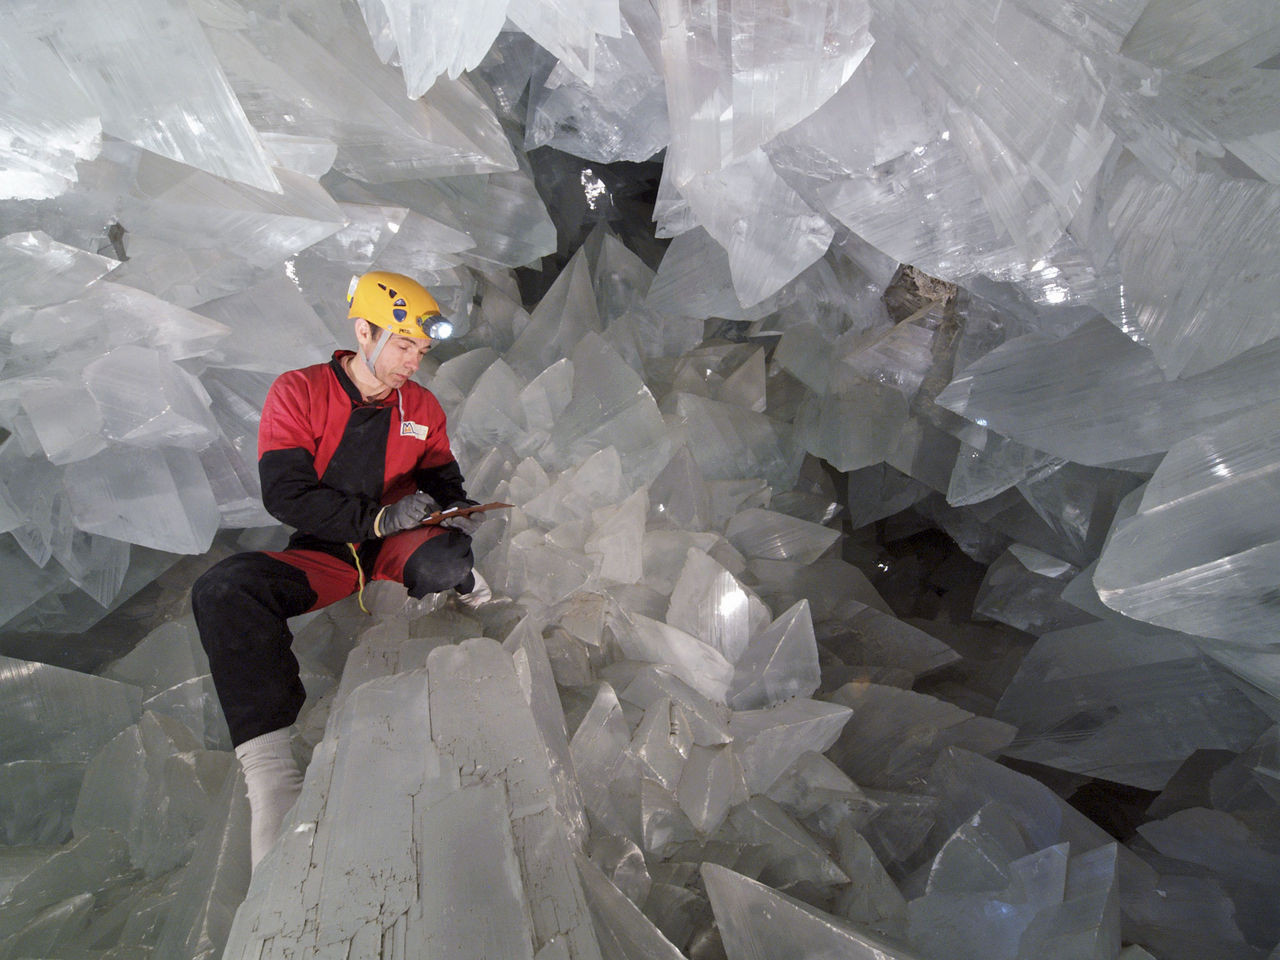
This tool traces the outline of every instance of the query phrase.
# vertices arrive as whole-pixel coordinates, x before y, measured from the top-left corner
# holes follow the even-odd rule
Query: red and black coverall
[[[469,502],[445,432],[445,414],[431,392],[411,381],[380,401],[365,402],[341,365],[351,351],[336,351],[331,362],[287,372],[271,384],[259,427],[259,469],[266,510],[296,530],[284,551],[240,553],[217,564],[195,581],[191,597],[195,618],[234,745],[294,723],[305,697],[286,619],[346,598],[358,589],[360,570],[368,580],[395,580],[405,584],[414,598],[455,587],[466,593],[473,585],[470,538],[458,531],[434,526],[407,530],[382,539],[373,538],[373,522],[381,507],[419,489],[428,493],[443,507]]]

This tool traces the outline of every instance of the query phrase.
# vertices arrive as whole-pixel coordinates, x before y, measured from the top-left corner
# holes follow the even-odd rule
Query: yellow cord
[[[370,616],[371,613],[365,605],[363,601],[363,591],[366,583],[365,577],[357,550],[354,544],[348,542],[348,546],[353,556],[358,576],[358,603],[361,610]]]

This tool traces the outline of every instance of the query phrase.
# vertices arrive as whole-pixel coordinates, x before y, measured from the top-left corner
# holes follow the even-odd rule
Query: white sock
[[[282,728],[249,740],[234,749],[244,771],[251,813],[251,861],[255,868],[278,838],[283,820],[301,792],[303,778],[292,753],[289,728]]]

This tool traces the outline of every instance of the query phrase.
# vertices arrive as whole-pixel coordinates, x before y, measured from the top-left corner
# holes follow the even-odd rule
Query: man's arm
[[[311,401],[308,385],[303,377],[285,374],[273,383],[264,405],[259,431],[259,469],[264,505],[274,517],[302,532],[337,542],[360,542],[374,536],[374,520],[380,508],[378,501],[371,497],[347,492],[324,484],[317,474],[314,460],[316,449],[308,408]]]
[[[415,478],[419,488],[429,494],[443,507],[449,507],[459,503],[472,504],[478,502],[468,498],[460,468],[455,459],[434,467],[419,470]]]
[[[426,415],[431,426],[425,450],[413,477],[417,487],[431,496],[445,509],[460,503],[473,504],[477,502],[467,496],[460,467],[453,455],[446,428],[446,417],[436,398],[427,391],[425,400]]]
[[[302,532],[337,542],[359,542],[374,537],[374,520],[381,506],[370,498],[348,493],[326,485],[317,477],[311,455],[303,448],[267,451],[259,460],[259,472],[262,485],[264,506],[271,515]]]

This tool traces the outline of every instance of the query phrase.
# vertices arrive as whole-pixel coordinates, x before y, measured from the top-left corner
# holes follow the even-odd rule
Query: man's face
[[[374,364],[374,375],[383,385],[397,390],[416,373],[422,359],[431,348],[433,341],[423,338],[414,338],[393,334],[385,345]],[[362,352],[368,357],[375,350],[379,334],[375,334],[366,323],[361,322],[356,329]]]
[[[412,338],[399,335],[392,335],[375,363],[375,374],[382,383],[394,389],[398,388],[411,378],[418,368],[422,359],[430,349],[432,341],[425,339]]]

